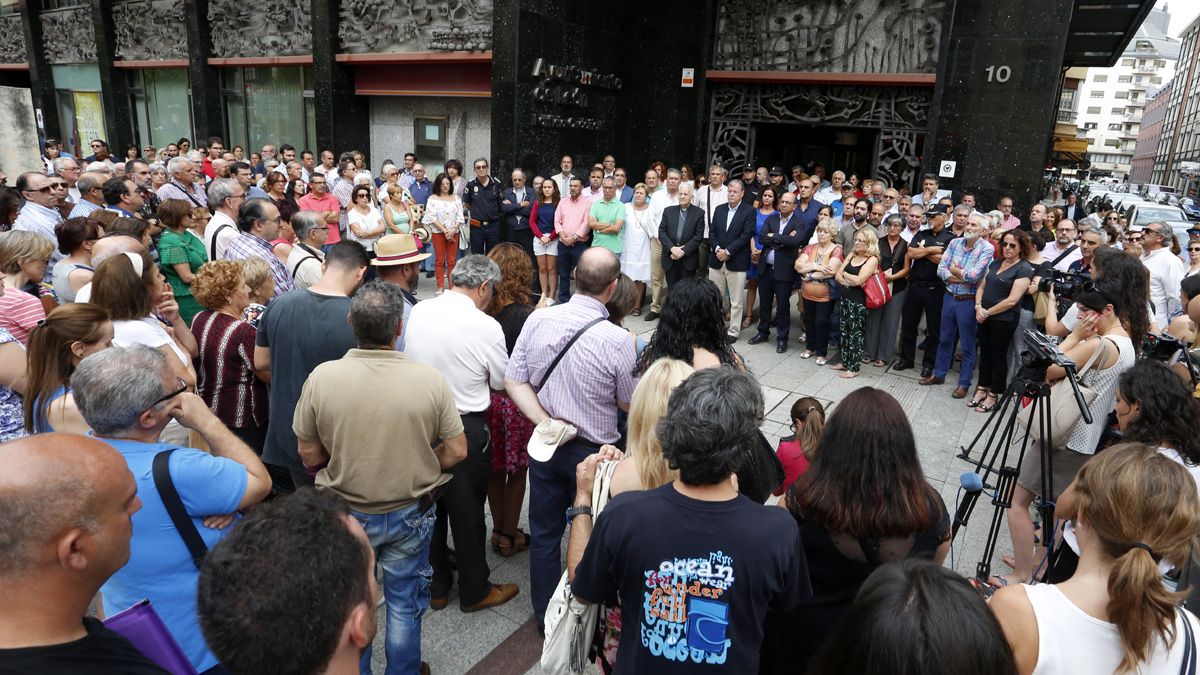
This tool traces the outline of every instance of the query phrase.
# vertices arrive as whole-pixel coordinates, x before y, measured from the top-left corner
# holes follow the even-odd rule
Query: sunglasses
[[[188,386],[182,378],[176,377],[179,388],[163,396],[156,400],[150,407],[154,407],[179,395],[187,391],[188,390]]]
[[[1195,248],[1189,247],[1188,251],[1191,252],[1200,252],[1200,247]]]
[[[1007,249],[1011,248],[1012,249],[1018,249],[1020,244],[1013,242],[1005,242],[1001,244],[1001,248]]]
[[[54,189],[53,184],[34,190],[25,190],[25,192],[34,192],[47,193]]]
[[[1124,239],[1128,242],[1134,242],[1134,243],[1143,241],[1143,236],[1128,236]]]

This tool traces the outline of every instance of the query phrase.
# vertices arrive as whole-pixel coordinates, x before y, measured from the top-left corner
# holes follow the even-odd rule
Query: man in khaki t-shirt
[[[315,482],[319,488],[333,490],[349,502],[353,516],[363,526],[383,568],[385,596],[390,604],[398,597],[400,606],[389,607],[385,645],[389,669],[416,673],[420,666],[420,615],[429,605],[429,589],[421,578],[429,573],[428,553],[435,520],[434,502],[440,487],[451,478],[444,472],[466,457],[467,443],[455,400],[445,379],[433,368],[412,361],[393,347],[402,327],[403,297],[398,286],[377,280],[362,287],[351,301],[350,322],[359,345],[340,359],[319,364],[306,380],[292,420],[300,457],[309,471],[319,468]]]

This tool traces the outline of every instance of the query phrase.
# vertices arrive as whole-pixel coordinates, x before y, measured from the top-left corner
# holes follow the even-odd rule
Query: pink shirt
[[[38,322],[46,316],[43,305],[39,299],[25,292],[12,288],[6,288],[0,299],[0,327],[5,328],[23,345],[27,343],[29,332]]]
[[[590,233],[588,217],[592,202],[582,195],[577,199],[566,198],[559,201],[555,216],[555,230],[559,235],[568,234],[577,235],[581,241],[586,241]]]
[[[301,210],[318,211],[329,211],[340,212],[342,208],[338,197],[327,191],[324,196],[319,198],[311,192],[301,197],[297,202]],[[340,233],[336,224],[330,224],[326,245],[332,245],[341,241]]]

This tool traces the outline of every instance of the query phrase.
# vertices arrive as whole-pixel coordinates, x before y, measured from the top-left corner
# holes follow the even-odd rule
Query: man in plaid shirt
[[[937,275],[946,283],[946,291],[942,307],[940,333],[934,373],[920,380],[923,385],[941,384],[949,370],[956,341],[961,343],[963,355],[958,384],[953,393],[954,398],[964,398],[971,383],[975,363],[977,322],[975,316],[976,285],[983,278],[994,255],[994,248],[990,243],[980,238],[981,228],[978,218],[972,218],[965,227],[962,237],[951,240],[938,265]]]

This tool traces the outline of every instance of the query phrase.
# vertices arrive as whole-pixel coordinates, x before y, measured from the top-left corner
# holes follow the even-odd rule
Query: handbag
[[[1051,386],[1049,399],[1041,404],[1046,408],[1050,423],[1050,445],[1054,448],[1063,448],[1075,426],[1082,420],[1082,414],[1076,401],[1071,383],[1067,379],[1069,374]],[[1100,345],[1078,373],[1078,387],[1086,404],[1090,407],[1099,394],[1094,389],[1081,381],[1083,377],[1107,351],[1107,338],[1101,337]],[[1029,404],[1019,411],[1017,417],[1018,421],[1031,435],[1037,433],[1036,421],[1031,419],[1033,412],[1033,405]]]
[[[736,470],[738,482],[738,492],[757,503],[762,504],[772,496],[774,490],[783,483],[785,476],[783,466],[771,444],[760,430],[753,445],[747,449],[743,462]]]
[[[147,598],[103,621],[105,627],[119,634],[126,639],[147,658],[174,675],[195,675],[196,671],[177,642]]]
[[[564,571],[547,607],[545,614],[545,637],[540,664],[542,670],[548,673],[582,673],[588,665],[588,655],[598,623],[599,605],[583,603],[575,599],[571,590],[567,571]],[[617,464],[615,460],[605,460],[598,468],[593,487],[592,503],[593,521],[597,518],[608,503],[612,476]]]
[[[884,271],[880,269],[865,282],[864,287],[866,299],[865,305],[869,309],[877,309],[883,306],[892,299],[892,288],[886,278]]]

